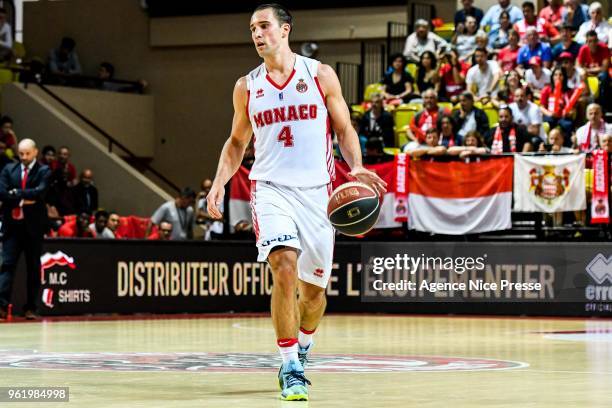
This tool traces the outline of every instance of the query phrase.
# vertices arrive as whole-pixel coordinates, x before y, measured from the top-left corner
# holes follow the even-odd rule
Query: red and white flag
[[[248,177],[250,172],[246,167],[240,166],[238,172],[232,177],[230,185],[229,214],[229,224],[231,230],[239,221],[243,220],[252,221],[250,202],[251,196],[251,182]]]
[[[468,163],[462,162],[435,162],[415,160],[410,162],[408,187],[409,227],[421,231],[452,235],[457,235],[507,229],[511,228],[512,178],[513,160],[510,156]]]
[[[397,168],[396,170],[397,157],[395,161],[369,165],[363,165],[369,170],[373,171],[387,183],[387,191],[383,197],[379,219],[373,228],[397,228],[401,227],[401,219],[398,219],[397,214],[405,214],[407,209],[404,203],[404,210],[402,210],[395,198],[395,188],[397,184]],[[345,162],[336,161],[336,177],[333,183],[333,188],[350,181],[355,181],[354,179],[350,179],[348,175],[350,168]],[[406,160],[403,170],[407,169],[408,163]]]
[[[603,223],[607,224],[610,220],[609,215],[609,202],[608,198],[609,184],[609,179],[608,154],[604,151],[599,149],[592,152],[593,170],[593,186],[591,208],[591,223],[596,224]]]

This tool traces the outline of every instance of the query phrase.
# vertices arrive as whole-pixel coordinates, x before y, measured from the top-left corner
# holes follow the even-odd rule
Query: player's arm
[[[233,93],[233,97],[234,113],[231,132],[230,136],[225,143],[221,153],[217,170],[211,189],[207,197],[207,209],[209,214],[214,218],[221,219],[222,215],[218,208],[223,203],[224,190],[224,186],[237,171],[243,159],[244,153],[252,135],[252,128],[248,117],[247,110],[248,95],[246,81],[246,77],[241,77],[236,84]]]
[[[362,158],[361,149],[357,133],[351,125],[349,110],[343,97],[340,84],[336,74],[332,68],[328,65],[320,64],[318,70],[318,77],[326,103],[327,109],[330,116],[332,127],[337,136],[340,149],[343,157],[351,169],[350,175],[369,185],[375,189],[379,194],[383,194],[386,190],[386,183],[375,173],[364,168],[362,162]]]

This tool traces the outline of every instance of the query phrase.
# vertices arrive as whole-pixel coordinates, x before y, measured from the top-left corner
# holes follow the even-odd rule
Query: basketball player
[[[334,164],[331,137],[331,127],[337,134],[342,154],[352,170],[350,175],[371,186],[380,194],[384,193],[386,183],[375,174],[363,167],[358,136],[351,125],[349,112],[342,95],[339,81],[333,69],[314,60],[293,53],[288,45],[293,19],[287,10],[275,3],[256,7],[250,22],[252,40],[263,63],[236,83],[233,94],[234,114],[231,133],[222,150],[216,176],[207,200],[209,214],[220,219],[219,205],[223,202],[224,186],[238,169],[251,136],[254,136],[255,160],[250,176],[252,183],[251,207],[260,261],[269,261],[273,275],[271,314],[283,363],[279,372],[282,400],[308,400],[308,392],[303,369],[312,346],[312,338],[327,305],[324,292],[331,274],[334,237],[334,231],[327,217],[326,209],[334,175]]]

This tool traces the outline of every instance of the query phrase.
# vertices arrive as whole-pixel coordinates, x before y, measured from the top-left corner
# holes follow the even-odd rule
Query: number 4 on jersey
[[[293,142],[293,136],[291,133],[291,127],[289,126],[284,126],[278,136],[278,141],[284,143],[284,147],[293,147],[294,143]]]

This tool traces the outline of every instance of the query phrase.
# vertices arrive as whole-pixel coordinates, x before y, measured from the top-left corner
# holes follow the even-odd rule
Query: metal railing
[[[117,147],[133,161],[131,164],[129,160],[124,159],[133,166],[133,162],[139,162],[139,166],[144,170],[140,170],[141,173],[149,172],[168,186],[173,191],[177,193],[181,191],[180,187],[147,163],[144,163],[140,161],[138,156],[123,144],[101,128],[92,121],[55,93],[42,83],[40,82],[34,82],[40,89],[57,102],[80,119],[105,139],[107,143],[109,153],[115,153],[112,148]],[[28,82],[24,83],[24,85],[27,89]]]
[[[384,74],[386,66],[386,54],[385,52],[386,48],[385,44],[378,42],[374,43],[363,41],[361,43],[361,64],[363,71],[363,86],[373,83],[379,82]]]
[[[363,72],[361,64],[352,63],[338,62],[336,65],[336,70],[341,86],[344,98],[348,105],[359,104],[362,98],[364,90],[363,87]]]
[[[403,53],[405,42],[409,32],[407,23],[395,22],[387,22],[387,37],[386,41],[387,59],[388,60],[390,55],[398,53]]]

